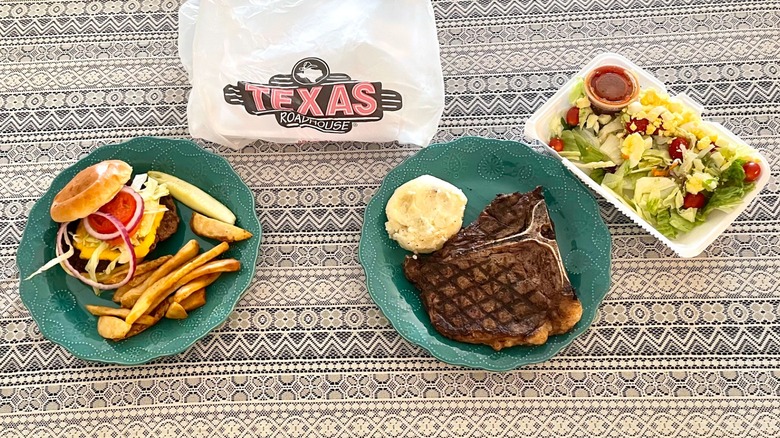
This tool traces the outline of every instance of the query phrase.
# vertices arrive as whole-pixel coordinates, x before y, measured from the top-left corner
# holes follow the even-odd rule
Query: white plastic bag
[[[189,0],[180,8],[179,48],[181,59],[190,76],[192,87],[188,109],[190,135],[237,148],[259,139],[284,143],[303,141],[359,141],[382,142],[393,141],[426,146],[436,132],[443,108],[443,81],[433,12],[429,0]]]

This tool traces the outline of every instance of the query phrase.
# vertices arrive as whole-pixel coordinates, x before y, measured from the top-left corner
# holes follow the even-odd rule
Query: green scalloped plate
[[[111,290],[97,297],[90,288],[56,267],[31,279],[20,281],[20,295],[44,337],[62,346],[80,359],[127,365],[144,363],[157,358],[182,352],[225,320],[253,278],[261,237],[261,227],[255,212],[253,194],[224,158],[204,150],[192,141],[143,137],[122,143],[100,147],[58,175],[42,198],[32,207],[17,255],[20,278],[24,279],[49,260],[55,257],[55,240],[58,224],[51,220],[49,210],[53,197],[78,171],[105,159],[121,159],[133,166],[134,175],[155,169],[177,176],[200,187],[225,204],[237,217],[237,225],[252,232],[253,238],[232,245],[224,257],[232,257],[241,261],[243,267],[236,273],[225,274],[208,288],[206,305],[194,311],[184,320],[164,319],[153,327],[132,338],[118,342],[106,340],[99,336],[96,329],[97,318],[86,311],[86,304],[117,306],[111,301]],[[159,245],[148,258],[175,253],[187,240],[196,239],[203,249],[213,247],[216,242],[195,236],[188,224],[192,210],[176,201],[182,221],[176,234]]]
[[[449,143],[431,145],[406,160],[388,174],[366,208],[359,249],[359,259],[365,271],[369,294],[402,337],[426,350],[446,363],[494,371],[504,371],[547,360],[555,355],[589,327],[599,306],[610,286],[611,237],[600,215],[597,203],[585,186],[556,159],[537,153],[523,143],[470,137],[465,137]],[[401,263],[408,253],[389,238],[385,229],[385,206],[395,189],[404,183],[423,174],[429,174],[447,181],[462,189],[468,199],[464,220],[465,224],[471,223],[497,194],[531,190],[542,185],[550,216],[555,224],[556,236],[567,273],[583,306],[583,314],[579,323],[566,334],[551,336],[546,344],[532,347],[516,346],[497,352],[488,346],[468,344],[447,339],[434,330],[419,298],[417,290],[405,279]]]

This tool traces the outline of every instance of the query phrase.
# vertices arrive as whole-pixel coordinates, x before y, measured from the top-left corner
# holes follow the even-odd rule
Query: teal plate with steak
[[[127,365],[144,363],[160,357],[180,353],[225,321],[253,278],[261,239],[261,227],[256,214],[253,194],[225,159],[203,149],[191,141],[143,137],[122,143],[100,147],[58,175],[44,195],[32,208],[17,255],[17,263],[20,274],[20,296],[44,337],[64,347],[75,356],[87,360]],[[253,238],[232,244],[222,258],[237,258],[241,263],[241,269],[234,273],[225,273],[214,283],[207,287],[207,301],[203,307],[193,310],[185,320],[163,319],[154,326],[131,338],[117,342],[104,339],[97,334],[97,318],[86,311],[85,306],[89,304],[117,307],[111,300],[114,291],[106,291],[97,297],[91,288],[65,273],[61,267],[57,266],[29,280],[23,280],[55,256],[55,237],[59,225],[50,218],[49,211],[53,198],[78,172],[91,165],[107,159],[123,160],[132,166],[134,175],[156,170],[176,176],[199,187],[226,205],[237,217],[236,225],[252,232]],[[218,242],[196,236],[188,226],[192,210],[175,200],[181,222],[177,231],[171,238],[160,243],[146,259],[174,253],[192,238],[198,241],[202,251],[215,246]]]
[[[423,149],[390,171],[366,208],[359,249],[359,259],[365,271],[369,294],[402,337],[426,350],[435,357],[450,364],[496,371],[505,371],[550,359],[588,328],[610,286],[611,237],[600,215],[597,203],[587,188],[556,159],[537,153],[528,146],[518,142],[466,137],[444,144],[436,144]],[[468,198],[463,226],[472,222],[497,194],[530,191],[542,185],[550,216],[555,225],[556,237],[567,274],[583,307],[582,319],[566,334],[550,336],[546,344],[539,346],[516,346],[497,351],[486,345],[469,344],[445,338],[434,329],[419,297],[417,289],[405,278],[402,267],[403,258],[409,253],[388,237],[385,227],[385,206],[397,187],[425,173],[447,181],[460,188]]]

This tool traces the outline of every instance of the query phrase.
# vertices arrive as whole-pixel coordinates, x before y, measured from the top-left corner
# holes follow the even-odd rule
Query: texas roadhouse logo
[[[230,104],[242,105],[249,114],[260,116],[273,114],[279,125],[286,128],[307,127],[330,133],[348,133],[355,122],[373,122],[381,120],[385,111],[396,111],[402,109],[402,98],[399,92],[382,88],[382,82],[357,81],[342,73],[331,73],[328,65],[322,59],[310,57],[297,61],[290,74],[280,74],[272,76],[266,84],[240,81],[235,85],[226,85],[223,90],[225,101]]]

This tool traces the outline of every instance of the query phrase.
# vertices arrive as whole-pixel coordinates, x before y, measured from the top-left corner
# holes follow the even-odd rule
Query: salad
[[[719,134],[694,111],[680,100],[654,88],[641,89],[636,99],[615,113],[601,113],[587,96],[584,81],[580,78],[569,98],[571,106],[561,118],[555,118],[551,123],[551,137],[548,144],[563,157],[570,160],[604,188],[608,190],[665,236],[674,238],[705,222],[709,214],[717,210],[727,211],[739,205],[746,194],[752,190],[761,173],[759,158],[751,148],[731,142]]]

